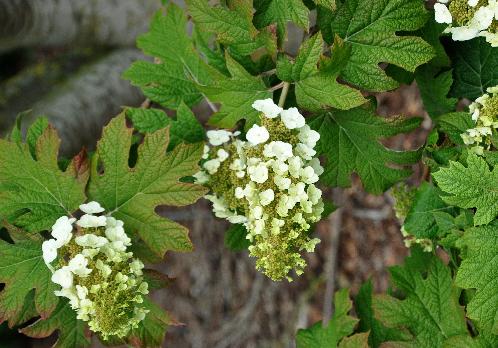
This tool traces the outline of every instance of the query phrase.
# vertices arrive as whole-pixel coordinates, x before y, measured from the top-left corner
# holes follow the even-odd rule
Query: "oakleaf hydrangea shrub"
[[[98,333],[105,339],[111,336],[123,337],[132,329],[137,327],[149,311],[141,306],[144,295],[148,294],[148,284],[143,279],[143,264],[139,259],[133,258],[133,253],[126,250],[131,246],[131,239],[126,235],[122,221],[109,216],[95,214],[103,213],[104,209],[96,201],[80,205],[80,209],[84,214],[79,219],[62,216],[53,224],[51,234],[54,238],[43,242],[42,246],[44,262],[54,272],[50,280],[61,287],[54,295],[68,298],[71,308],[77,312],[77,319],[87,322],[91,330]]]
[[[21,118],[6,139],[0,139],[0,216],[4,229],[0,243],[0,284],[0,320],[32,337],[46,337],[57,331],[59,347],[89,347],[92,334],[107,346],[161,347],[171,317],[152,300],[149,293],[168,285],[168,277],[147,267],[173,251],[192,251],[187,228],[156,213],[157,206],[186,206],[204,197],[211,201],[214,215],[233,224],[224,234],[226,247],[254,258],[256,269],[274,280],[290,279],[305,272],[307,253],[321,247],[313,226],[328,215],[329,189],[349,188],[354,174],[367,193],[391,195],[409,257],[390,269],[391,279],[389,294],[374,294],[376,279],[369,280],[355,293],[344,288],[335,293],[333,317],[296,332],[296,347],[498,347],[498,246],[498,162],[497,143],[498,91],[497,0],[452,0],[431,2],[422,0],[260,1],[225,1],[187,0],[184,8],[169,2],[152,17],[149,31],[138,38],[137,45],[150,59],[133,63],[123,77],[142,90],[148,100],[138,108],[127,108],[105,127],[94,152],[83,151],[70,160],[58,157],[58,133],[41,117],[23,136]],[[411,84],[419,90],[426,118],[378,115],[376,93],[396,90],[400,85]],[[416,130],[425,141],[418,149],[391,148],[392,137]],[[212,111],[206,125],[202,125],[193,111],[201,102]],[[289,35],[291,24],[303,32],[297,37]],[[311,273],[298,278],[304,283],[313,278]],[[413,164],[420,175],[411,178]]]
[[[303,273],[306,263],[299,253],[303,251],[312,252],[319,240],[309,236],[310,226],[319,220],[324,209],[321,190],[315,186],[324,170],[316,156],[315,146],[320,137],[318,133],[305,124],[305,119],[295,107],[285,110],[274,104],[273,99],[255,100],[252,105],[260,114],[260,125],[254,124],[247,132],[245,141],[240,138],[240,132],[233,133],[225,130],[212,130],[207,132],[210,146],[205,146],[203,170],[195,175],[197,182],[205,184],[212,192],[204,197],[212,202],[214,214],[235,224],[243,224],[248,232],[246,238],[250,240],[249,254],[257,258],[256,267],[274,280],[291,279],[288,273],[293,269],[299,276]]]

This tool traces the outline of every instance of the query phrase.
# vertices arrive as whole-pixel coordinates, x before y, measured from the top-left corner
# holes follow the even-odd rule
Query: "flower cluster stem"
[[[283,108],[285,103],[286,98],[289,90],[290,84],[289,82],[285,82],[284,81],[283,86],[279,101],[278,106]]]

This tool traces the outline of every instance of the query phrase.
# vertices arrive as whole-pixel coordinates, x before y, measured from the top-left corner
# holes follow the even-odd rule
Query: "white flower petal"
[[[260,100],[256,100],[252,105],[252,107],[258,111],[262,112],[267,118],[274,118],[278,116],[282,111],[282,108],[281,108],[275,104],[271,98],[266,98],[268,99]]]
[[[249,130],[246,135],[246,137],[250,144],[254,146],[260,144],[265,143],[269,138],[269,133],[266,127],[254,124]]]
[[[101,205],[97,202],[93,201],[85,204],[82,204],[79,206],[80,210],[87,214],[94,214],[101,213],[106,210],[105,209],[101,207]]]

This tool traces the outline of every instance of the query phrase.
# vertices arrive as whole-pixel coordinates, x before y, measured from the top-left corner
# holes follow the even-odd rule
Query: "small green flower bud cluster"
[[[439,0],[434,6],[435,14],[435,18],[438,23],[444,23],[450,25],[445,30],[446,33],[451,33],[454,41],[463,41],[470,40],[478,36],[485,37],[486,41],[493,47],[498,47],[498,0]]]
[[[123,337],[143,320],[148,311],[140,306],[143,301],[143,295],[148,294],[148,284],[143,281],[143,263],[138,259],[133,259],[133,252],[126,252],[131,243],[123,228],[123,222],[112,217],[100,215],[104,210],[96,201],[79,206],[85,214],[78,220],[64,216],[58,219],[52,228],[53,239],[45,241],[42,246],[45,263],[53,272],[52,281],[62,287],[54,293],[59,296],[68,298],[71,306],[77,313],[77,318],[87,322],[91,330],[98,333],[106,340],[111,336]]]
[[[223,130],[207,132],[211,147],[206,146],[204,155],[203,170],[195,175],[197,182],[206,184],[212,192],[205,197],[212,202],[215,215],[236,224],[244,224],[248,232],[247,237],[251,243],[249,249],[250,255],[257,258],[256,267],[273,280],[291,279],[289,272],[293,269],[299,276],[307,264],[301,255],[302,251],[312,252],[320,239],[309,237],[309,227],[320,219],[324,208],[321,190],[314,185],[323,171],[314,149],[320,135],[306,125],[304,118],[295,107],[284,111],[269,99],[256,101],[252,106],[261,113],[261,126],[255,125],[246,133],[247,142],[239,138],[239,132],[234,133]]]
[[[498,86],[487,88],[488,93],[476,99],[476,101],[469,106],[472,119],[475,123],[475,127],[467,130],[465,133],[461,134],[462,139],[466,145],[471,145],[471,150],[478,155],[482,155],[484,151],[490,149],[492,142],[492,136],[496,134],[496,130],[498,127]]]

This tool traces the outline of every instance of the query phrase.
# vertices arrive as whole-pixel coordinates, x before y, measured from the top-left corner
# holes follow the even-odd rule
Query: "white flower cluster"
[[[323,171],[314,148],[320,135],[305,124],[305,119],[296,108],[282,109],[273,103],[272,99],[258,100],[253,103],[253,108],[261,112],[261,126],[253,125],[246,134],[247,142],[236,137],[241,133],[232,133],[225,130],[211,131],[207,133],[210,145],[205,147],[203,170],[195,175],[197,182],[206,184],[212,191],[205,197],[213,203],[213,211],[217,217],[224,218],[235,224],[244,224],[248,232],[247,238],[251,241],[250,252],[251,256],[257,257],[257,267],[274,280],[279,280],[285,278],[290,279],[288,273],[294,268],[298,275],[302,273],[306,263],[300,255],[301,250],[313,251],[319,240],[308,238],[308,231],[311,224],[319,220],[323,211],[322,192],[315,185]]]
[[[472,119],[475,123],[475,127],[467,130],[461,136],[466,145],[472,145],[471,150],[477,154],[482,155],[484,150],[488,150],[491,145],[491,138],[496,129],[498,129],[498,86],[487,88],[488,93],[476,99],[469,107]]]
[[[479,36],[485,37],[488,42],[494,47],[498,47],[498,0],[439,0],[434,6],[435,14],[435,18],[438,23],[444,23],[450,26],[444,32],[451,33],[454,41],[463,41],[470,40]]]
[[[91,330],[99,333],[105,338],[112,336],[123,337],[145,317],[147,311],[137,305],[143,302],[143,295],[148,293],[148,284],[142,280],[144,264],[138,259],[133,259],[133,253],[126,251],[132,242],[124,231],[123,222],[112,217],[100,215],[104,210],[97,201],[80,205],[80,210],[85,213],[79,220],[62,216],[53,225],[51,234],[53,238],[42,243],[43,259],[53,273],[51,280],[62,287],[54,293],[59,296],[68,298],[71,306],[77,313],[77,318],[87,322]]]

